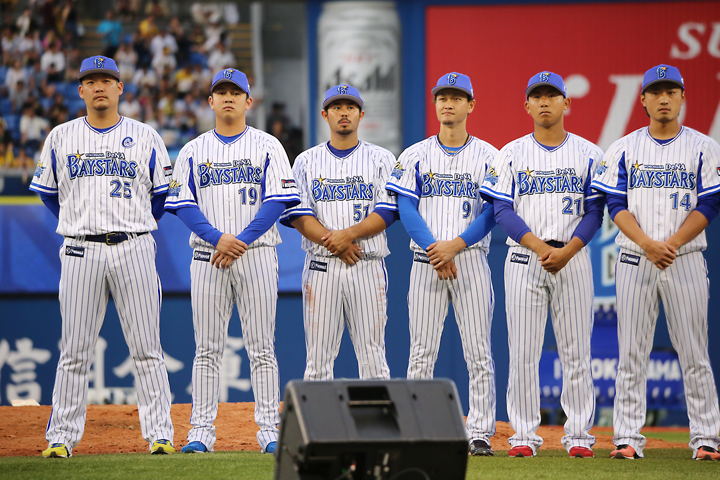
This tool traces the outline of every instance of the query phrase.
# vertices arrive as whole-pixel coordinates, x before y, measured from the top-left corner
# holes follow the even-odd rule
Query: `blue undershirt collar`
[[[328,140],[327,145],[328,149],[330,150],[332,154],[339,158],[344,158],[349,155],[358,147],[359,143],[356,145],[348,149],[344,149],[344,150],[337,149],[331,145],[329,141]]]

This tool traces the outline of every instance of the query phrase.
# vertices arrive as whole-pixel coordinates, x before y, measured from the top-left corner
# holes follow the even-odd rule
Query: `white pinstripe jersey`
[[[59,195],[60,211],[57,233],[64,236],[93,235],[114,232],[145,232],[157,229],[157,224],[152,214],[150,201],[151,195],[166,193],[172,172],[172,166],[164,143],[155,130],[140,122],[124,117],[114,126],[102,132],[90,126],[85,116],[60,125],[52,130],[46,140],[30,189],[39,193]]]
[[[479,189],[487,170],[497,151],[491,144],[471,136],[465,146],[454,154],[449,154],[441,145],[436,134],[407,148],[401,155],[393,171],[387,188],[399,194],[405,195],[419,200],[418,211],[435,240],[452,240],[465,231],[476,217],[481,214],[485,202],[481,199]],[[489,251],[490,233],[482,240],[468,248],[478,248]],[[425,251],[411,239],[410,248],[414,251],[423,252]]]
[[[182,148],[175,163],[175,171],[168,192],[165,208],[177,208],[187,206],[197,206],[212,226],[221,231],[235,236],[241,233],[254,218],[263,203],[270,201],[286,202],[299,199],[296,186],[286,153],[280,142],[271,135],[248,126],[241,135],[230,143],[224,143],[213,129],[191,141]],[[270,229],[252,243],[252,247],[277,245],[282,242],[277,228],[274,224]],[[189,246],[215,248],[195,234],[191,233]]]
[[[385,190],[386,184],[396,158],[386,149],[361,140],[355,150],[343,158],[336,157],[330,150],[327,143],[320,144],[307,150],[297,157],[293,169],[301,199],[300,204],[284,212],[281,219],[286,219],[298,215],[313,215],[328,230],[338,230],[348,228],[363,220],[377,208],[397,212],[397,199]],[[390,254],[387,244],[386,233],[384,231],[371,237],[356,240],[365,258],[382,258]],[[326,248],[303,237],[301,246],[304,250],[317,256],[331,257],[332,255]]]
[[[579,136],[568,133],[562,144],[549,149],[537,142],[532,133],[506,144],[496,156],[481,188],[482,192],[497,199],[513,202],[515,211],[537,237],[544,241],[556,241],[568,243],[584,214],[584,202],[599,197],[600,193],[591,191],[592,174],[603,155],[600,148]],[[507,244],[512,246],[518,244],[508,237]]]
[[[631,133],[612,144],[598,168],[592,184],[594,188],[607,192],[627,196],[628,210],[635,217],[643,231],[655,241],[665,241],[677,231],[697,205],[698,197],[720,192],[720,146],[713,139],[690,128],[684,126],[676,137],[663,144],[651,137],[648,126]],[[679,254],[702,250],[708,247],[704,230],[696,238],[679,248]],[[615,240],[619,246],[639,253],[644,253],[640,247],[620,232]]]

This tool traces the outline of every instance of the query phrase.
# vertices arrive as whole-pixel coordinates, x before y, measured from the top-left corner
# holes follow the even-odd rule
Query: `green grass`
[[[664,441],[682,443],[689,443],[690,439],[689,432],[685,431],[665,431],[651,432],[643,431],[642,435],[648,438],[664,440]],[[593,432],[594,435],[605,435],[612,436],[614,432]]]
[[[212,454],[196,455],[153,456],[146,454],[81,455],[66,459],[44,459],[40,457],[0,457],[0,475],[4,480],[36,478],[51,479],[100,479],[131,478],[156,480],[167,479],[173,480],[207,478],[217,479],[228,478],[243,480],[269,480],[273,479],[274,457],[254,452],[217,452]],[[690,449],[649,449],[645,451],[645,459],[632,461],[609,459],[609,450],[596,450],[596,459],[580,459],[568,458],[564,450],[540,450],[536,458],[507,458],[506,452],[498,452],[496,457],[469,457],[467,480],[497,478],[504,480],[523,479],[578,479],[587,480],[604,479],[613,480],[642,477],[647,479],[668,478],[718,479],[720,472],[718,462],[692,461]]]

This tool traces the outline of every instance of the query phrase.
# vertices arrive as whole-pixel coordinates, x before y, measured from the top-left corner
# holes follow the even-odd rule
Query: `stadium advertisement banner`
[[[686,83],[686,101],[682,123],[720,141],[720,13],[717,1],[687,1],[609,4],[428,7],[426,11],[426,89],[428,93],[442,74],[456,70],[469,75],[472,79],[477,105],[469,120],[469,132],[500,148],[508,142],[532,131],[532,121],[523,108],[525,88],[529,77],[544,70],[563,75],[572,103],[565,120],[566,129],[595,143],[604,150],[622,136],[649,123],[638,98],[644,71],[663,62],[678,67]],[[426,112],[427,135],[436,133],[438,121],[429,100]]]
[[[680,122],[720,141],[720,12],[716,1],[686,1],[680,2],[555,5],[471,6],[434,6],[426,8],[426,92],[430,91],[440,76],[454,70],[469,75],[473,83],[476,105],[468,121],[468,132],[498,147],[533,131],[532,120],[524,109],[524,92],[529,78],[538,72],[548,71],[563,75],[572,104],[565,118],[565,129],[586,138],[605,150],[617,139],[649,123],[639,98],[644,71],[663,62],[678,67],[685,80],[686,100]],[[589,245],[593,262],[596,304],[606,307],[613,305],[615,294],[614,269],[617,250],[614,240],[618,230],[606,215],[603,227]],[[428,93],[426,120],[427,136],[437,133],[437,118]]]

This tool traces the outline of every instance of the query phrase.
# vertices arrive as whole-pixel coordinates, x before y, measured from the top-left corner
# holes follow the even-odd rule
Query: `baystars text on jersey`
[[[246,183],[261,184],[263,168],[253,166],[249,159],[243,159],[241,160],[233,160],[232,162],[214,163],[209,160],[198,165],[199,187],[204,188],[211,185],[218,185],[238,183]]]
[[[442,174],[430,172],[421,174],[422,182],[422,197],[444,196],[464,198],[477,198],[476,192],[479,187],[479,183],[472,181],[472,175],[468,173]]]
[[[133,161],[126,161],[124,153],[107,151],[96,153],[79,153],[67,155],[67,167],[69,171],[70,180],[72,179],[89,176],[118,176],[126,178],[135,178],[137,175],[137,163]]]
[[[518,196],[551,193],[574,193],[581,194],[584,192],[583,183],[583,179],[576,175],[574,168],[559,168],[553,171],[533,171],[528,168],[524,171],[517,172]]]
[[[312,185],[311,189],[313,198],[315,202],[330,201],[349,201],[362,200],[373,201],[374,186],[373,183],[366,184],[362,176],[353,176],[342,179],[317,178],[312,180]]]

